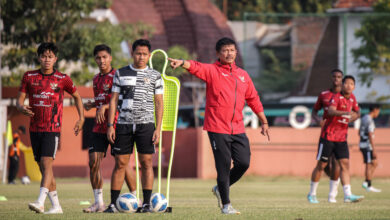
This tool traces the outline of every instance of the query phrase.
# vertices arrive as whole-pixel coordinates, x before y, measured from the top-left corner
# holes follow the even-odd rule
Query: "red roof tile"
[[[375,0],[339,0],[335,3],[334,8],[347,8],[364,7],[370,7],[377,1]]]

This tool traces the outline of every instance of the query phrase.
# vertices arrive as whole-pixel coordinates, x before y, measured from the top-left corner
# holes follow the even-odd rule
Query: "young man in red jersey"
[[[38,213],[44,213],[44,202],[48,194],[53,207],[44,214],[55,214],[62,213],[62,209],[59,202],[56,190],[56,184],[53,173],[52,165],[59,143],[62,119],[64,91],[70,94],[74,99],[78,113],[80,119],[76,122],[73,133],[77,136],[82,129],[84,122],[84,116],[82,100],[73,83],[70,77],[53,68],[57,60],[57,55],[58,50],[55,44],[51,43],[42,43],[38,48],[37,52],[40,65],[40,69],[26,72],[23,77],[17,100],[17,109],[25,115],[30,117],[30,138],[35,160],[39,165],[42,176],[40,192],[37,202],[29,203],[29,208]],[[27,94],[29,98],[29,105],[23,105]]]
[[[103,197],[103,181],[100,169],[101,160],[105,157],[108,148],[109,142],[106,135],[107,129],[107,123],[109,102],[111,97],[111,90],[113,82],[113,78],[116,71],[111,65],[112,58],[111,53],[111,48],[106,45],[102,44],[96,46],[93,52],[96,64],[98,65],[100,73],[94,76],[93,80],[94,102],[89,102],[84,104],[85,109],[88,111],[92,108],[96,108],[96,115],[95,124],[93,128],[92,142],[92,146],[89,147],[89,157],[90,179],[93,190],[95,201],[91,206],[83,210],[85,213],[103,212],[105,208]],[[136,185],[134,173],[128,165],[125,170],[125,179],[130,191],[135,194]]]
[[[318,152],[318,164],[312,175],[312,182],[319,182],[323,169],[327,164],[330,156],[333,152],[341,168],[341,181],[343,186],[344,196],[344,202],[348,203],[361,201],[365,196],[361,196],[353,195],[351,191],[349,169],[349,151],[347,142],[348,124],[356,120],[360,115],[360,110],[355,97],[352,93],[355,87],[355,80],[353,76],[347,75],[342,80],[343,84],[341,93],[337,94],[332,98],[328,111],[328,116],[322,129],[320,142]]]
[[[229,196],[230,186],[239,180],[249,167],[250,161],[250,150],[249,141],[245,133],[242,112],[246,102],[262,123],[262,129],[261,133],[269,138],[269,133],[268,123],[260,99],[252,81],[248,73],[244,70],[235,65],[235,61],[237,53],[236,42],[229,38],[221,38],[216,44],[216,53],[218,60],[213,64],[206,64],[194,61],[188,61],[169,58],[171,67],[176,68],[180,66],[186,69],[192,74],[206,82],[206,104],[204,126],[204,130],[207,130],[212,148],[217,172],[217,185],[212,188],[212,191],[218,200],[218,204],[223,214],[240,214],[240,212],[231,206]],[[231,160],[234,165],[231,170]]]
[[[331,73],[332,87],[328,90],[322,92],[318,97],[317,101],[313,107],[312,116],[316,121],[320,123],[321,127],[323,126],[328,116],[328,109],[330,105],[330,102],[337,93],[338,95],[341,91],[342,80],[343,76],[343,72],[338,69],[334,69]],[[340,167],[338,163],[333,154],[329,158],[328,166],[325,168],[325,172],[328,170],[326,168],[329,168],[327,173],[330,178],[330,187],[328,199],[328,202],[334,203],[336,202],[337,190],[339,182],[340,171]],[[317,186],[318,188],[318,182],[311,182],[311,186],[309,194],[307,198],[310,203],[318,203],[316,196]],[[322,109],[324,110],[322,121],[318,116],[318,111]],[[316,167],[313,171],[317,169],[321,169],[321,167]],[[319,158],[316,159],[319,160]]]

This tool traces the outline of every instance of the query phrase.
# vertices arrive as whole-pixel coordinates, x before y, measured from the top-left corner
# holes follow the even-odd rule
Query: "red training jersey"
[[[238,134],[245,133],[245,129],[242,112],[246,102],[255,114],[264,111],[260,98],[248,73],[244,70],[235,65],[235,63],[231,64],[232,65],[223,64],[217,61],[213,64],[206,64],[194,61],[189,61],[191,65],[188,72],[206,82],[206,100],[204,126],[204,130],[217,133],[228,134]]]
[[[338,142],[345,142],[347,139],[348,128],[349,120],[350,116],[328,116],[324,126],[321,133],[321,137],[329,141]],[[359,107],[355,97],[352,93],[350,98],[346,98],[339,93],[332,98],[330,105],[336,107],[336,110],[341,111],[345,111],[349,112],[353,111],[357,112],[359,111]]]
[[[56,70],[52,73],[47,75],[42,73],[39,69],[33,71],[29,71],[24,74],[20,88],[20,91],[27,94],[29,98],[29,104],[32,108],[32,112],[34,112],[34,116],[30,119],[30,132],[60,132],[61,129],[63,106],[64,91],[71,94],[77,91],[70,77]]]
[[[318,96],[317,101],[314,106],[313,109],[317,111],[321,110],[322,108],[324,109],[323,118],[324,119],[328,118],[327,117],[328,111],[330,104],[330,102],[335,95],[340,93],[334,93],[330,90],[325,90],[327,91],[320,92],[322,93]]]
[[[95,99],[96,110],[98,110],[102,105],[109,104],[111,97],[111,90],[113,82],[113,78],[116,71],[115,69],[112,69],[109,73],[105,74],[100,73],[94,76],[93,81],[94,101]],[[105,113],[105,120],[102,124],[98,124],[95,119],[95,124],[93,128],[93,132],[98,133],[106,133],[107,129],[108,114],[108,110],[106,110]],[[118,113],[116,113],[115,121],[114,124],[116,123],[118,115]]]

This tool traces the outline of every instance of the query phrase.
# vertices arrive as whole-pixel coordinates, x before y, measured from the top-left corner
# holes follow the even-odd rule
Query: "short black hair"
[[[19,126],[18,129],[19,130],[24,134],[26,133],[26,130],[24,126]]]
[[[138,46],[144,46],[148,47],[149,51],[151,51],[151,45],[149,41],[145,39],[139,39],[135,41],[134,41],[132,45],[132,51],[135,51]]]
[[[342,70],[335,68],[337,69],[333,69],[331,72],[332,75],[337,72],[339,72],[343,75],[344,75]]]
[[[223,37],[225,38],[222,38],[217,41],[216,46],[215,48],[218,53],[222,48],[223,46],[230,45],[234,45],[237,50],[237,47],[236,42],[232,39],[227,37]]]
[[[97,53],[101,51],[105,51],[111,55],[111,48],[108,46],[104,44],[99,44],[101,45],[96,45],[93,51],[94,56],[96,56]]]
[[[345,75],[342,80],[342,83],[346,83],[344,82],[348,79],[354,80],[353,81],[355,85],[355,78],[351,75]]]
[[[43,44],[42,42],[38,48],[37,52],[38,56],[42,55],[45,51],[49,50],[49,51],[53,52],[54,55],[57,56],[58,50],[57,46],[54,43],[50,42],[43,42]]]
[[[371,112],[375,110],[376,109],[380,109],[381,106],[378,104],[371,104],[369,107],[369,111]]]

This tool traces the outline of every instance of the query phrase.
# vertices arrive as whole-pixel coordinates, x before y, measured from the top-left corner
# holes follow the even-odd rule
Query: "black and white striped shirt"
[[[113,81],[112,92],[119,93],[118,106],[119,114],[117,124],[141,124],[154,123],[154,95],[159,94],[163,94],[163,86],[164,84],[160,73],[157,71],[148,67],[144,69],[136,69],[131,65],[118,69],[116,72]]]

